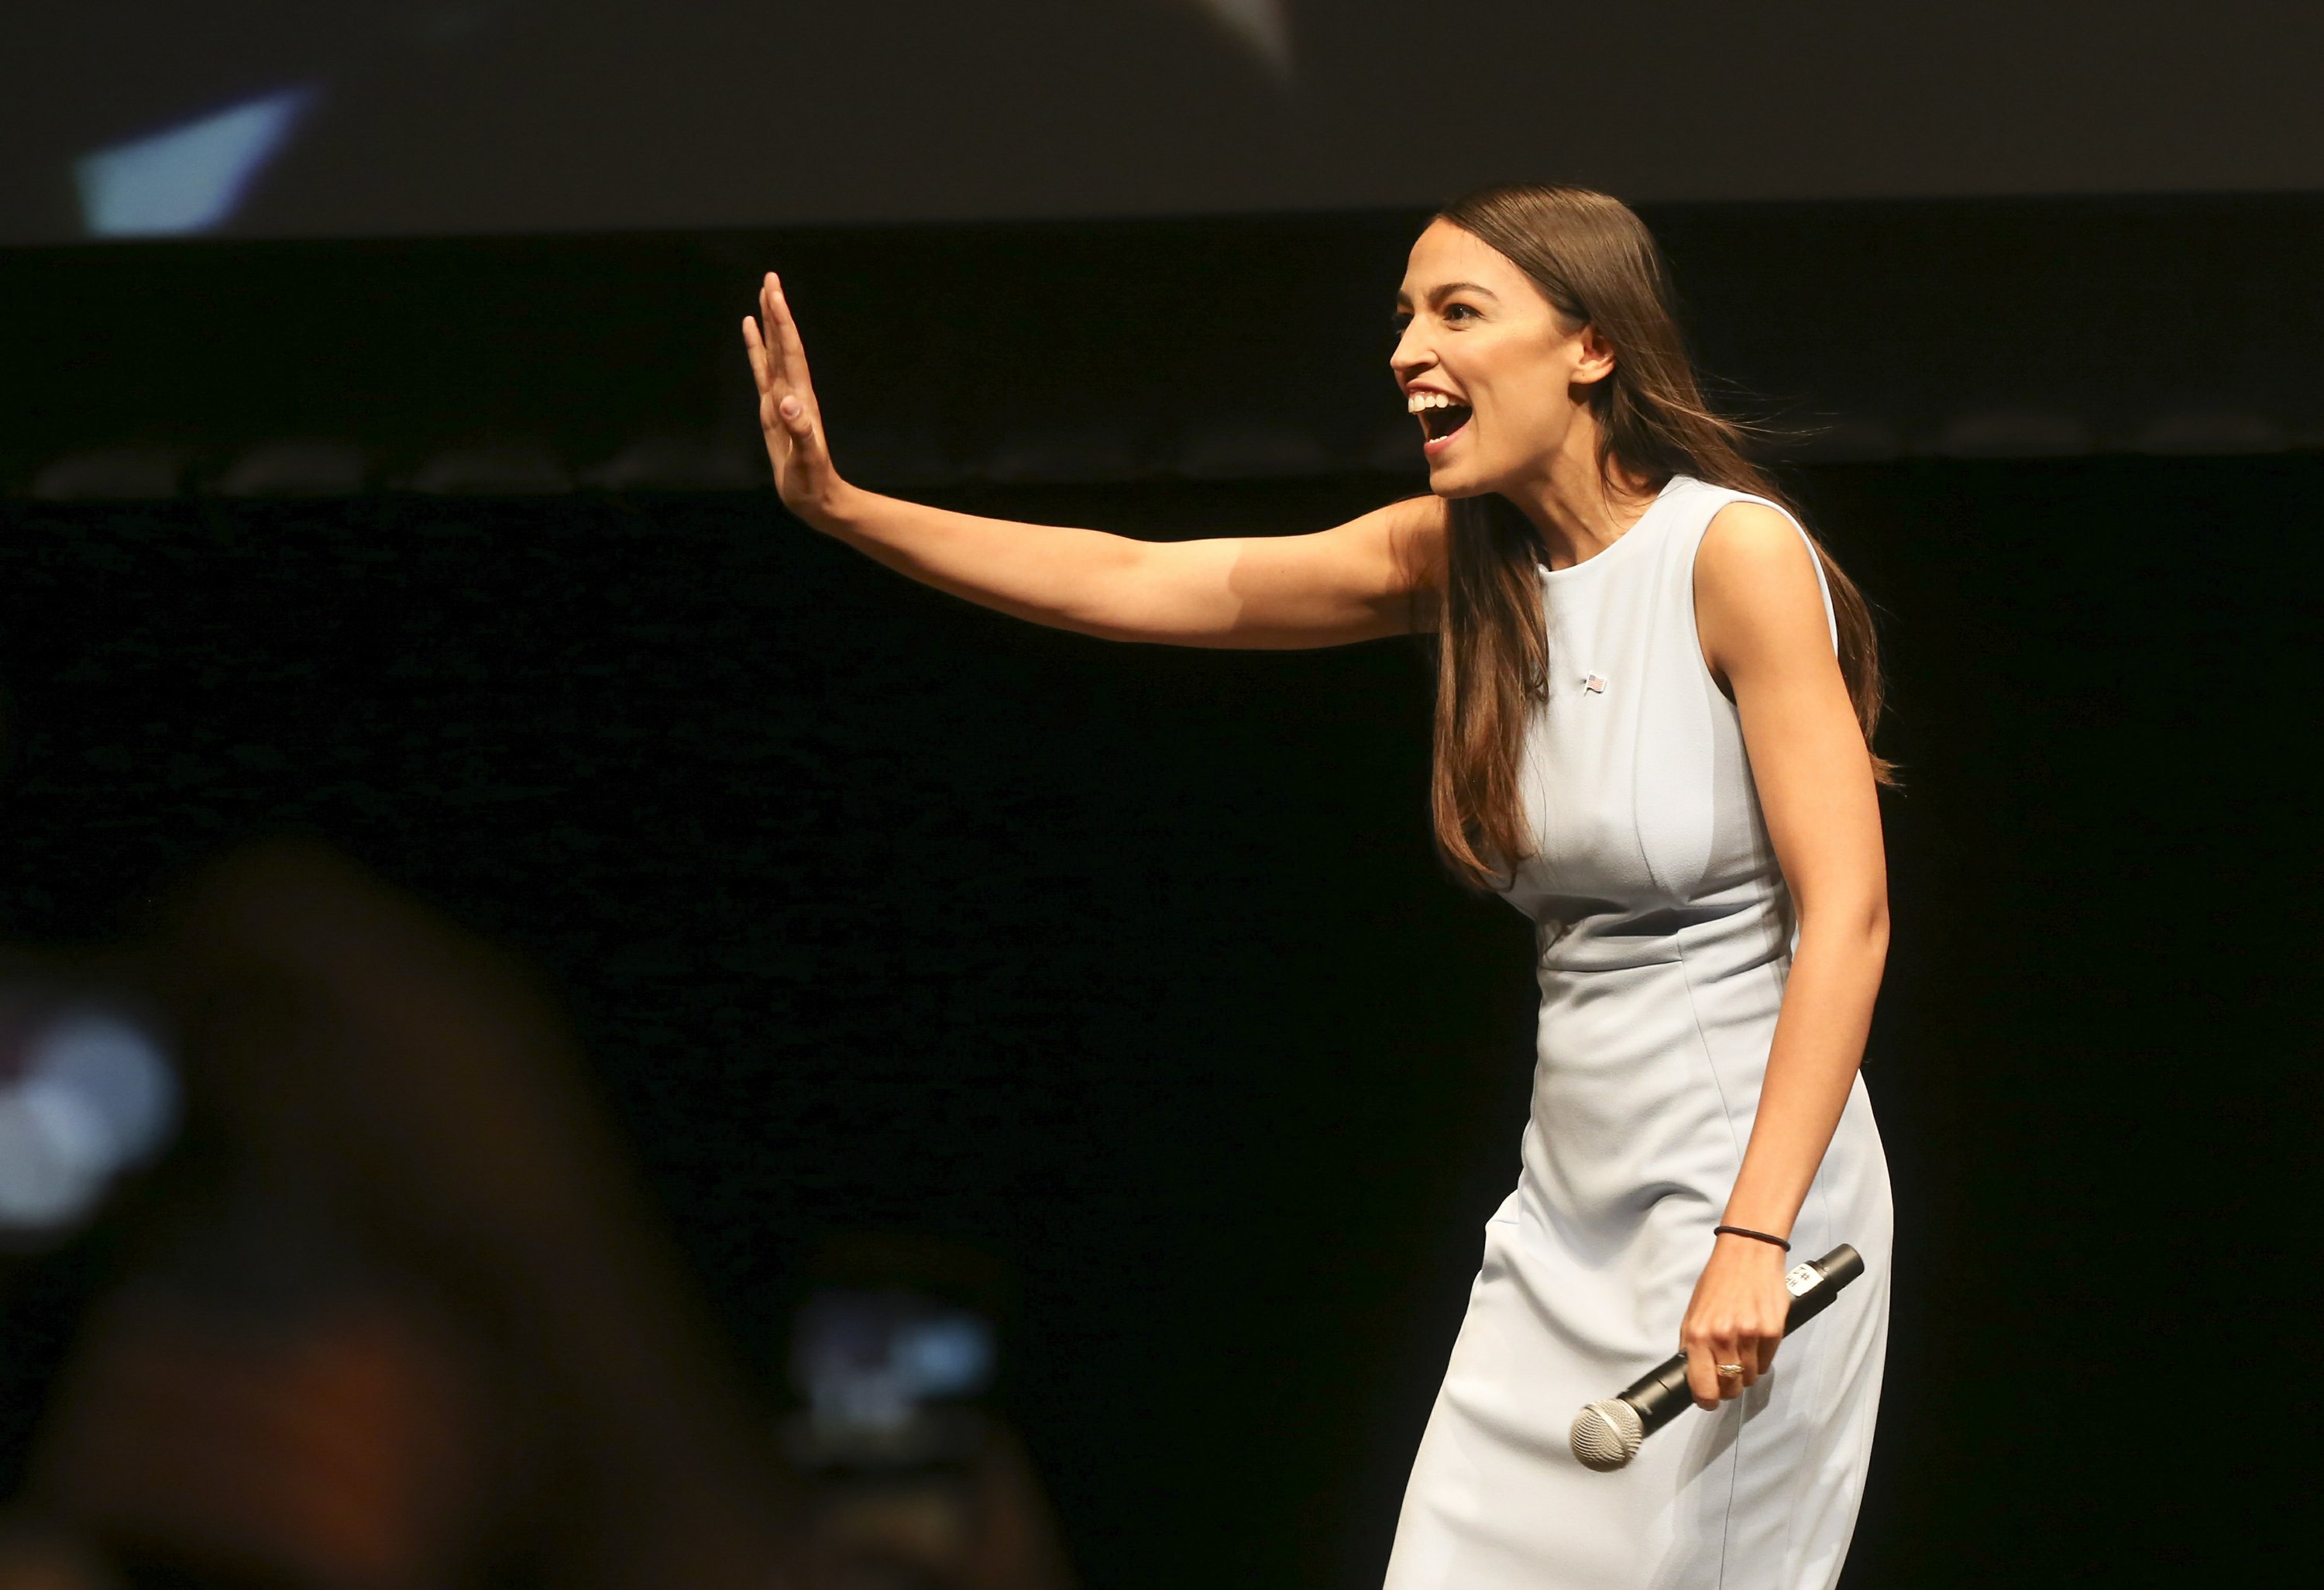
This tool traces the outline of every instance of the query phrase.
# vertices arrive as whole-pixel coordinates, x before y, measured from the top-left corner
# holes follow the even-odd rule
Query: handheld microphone
[[[1645,1437],[1670,1422],[1693,1402],[1686,1376],[1687,1356],[1681,1352],[1614,1397],[1589,1404],[1575,1417],[1569,1441],[1575,1457],[1587,1468],[1604,1473],[1623,1468],[1635,1456]],[[1784,1285],[1792,1297],[1784,1328],[1787,1336],[1830,1306],[1842,1288],[1864,1272],[1863,1259],[1853,1247],[1843,1243],[1819,1260],[1801,1262],[1786,1273]]]

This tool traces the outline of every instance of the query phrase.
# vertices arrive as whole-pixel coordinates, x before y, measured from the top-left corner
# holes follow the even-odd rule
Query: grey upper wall
[[[1430,205],[1477,181],[1539,176],[1591,183],[1637,202],[2324,190],[2323,7],[2309,0],[1887,0],[1886,4],[1371,0],[23,0],[0,10],[0,243],[62,242],[102,224],[272,237],[399,236],[1333,209]],[[91,166],[92,155],[143,147],[144,166]]]

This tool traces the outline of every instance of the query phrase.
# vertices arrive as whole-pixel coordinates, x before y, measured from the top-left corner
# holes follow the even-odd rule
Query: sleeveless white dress
[[[1851,1243],[1867,1269],[1830,1309],[1782,1345],[1772,1372],[1716,1413],[1686,1410],[1618,1473],[1589,1472],[1570,1454],[1568,1428],[1582,1405],[1612,1394],[1671,1354],[1749,1135],[1795,934],[1794,917],[1758,808],[1737,713],[1700,653],[1692,587],[1694,554],[1714,513],[1745,495],[1678,476],[1611,546],[1570,569],[1541,572],[1551,659],[1548,698],[1529,735],[1526,802],[1539,846],[1506,896],[1537,923],[1538,1054],[1518,1185],[1487,1225],[1482,1266],[1406,1490],[1387,1590],[1812,1590],[1838,1580],[1867,1473],[1885,1350],[1892,1216],[1885,1157],[1860,1077],[1792,1233],[1794,1261]]]

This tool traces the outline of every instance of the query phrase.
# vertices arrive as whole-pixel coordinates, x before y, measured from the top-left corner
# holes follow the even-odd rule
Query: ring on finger
[[[1744,1373],[1744,1365],[1738,1363],[1718,1364],[1714,1366],[1716,1375],[1721,1379],[1739,1378]]]

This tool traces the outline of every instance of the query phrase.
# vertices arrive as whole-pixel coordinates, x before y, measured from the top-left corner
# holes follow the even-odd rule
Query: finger
[[[769,392],[799,394],[804,402],[812,402],[812,393],[807,374],[803,347],[781,295],[778,278],[770,272],[761,284],[760,342],[769,363]]]
[[[1738,1336],[1730,1336],[1713,1342],[1714,1369],[1721,1400],[1730,1400],[1740,1394],[1752,1373],[1752,1364],[1744,1341]],[[1722,1367],[1729,1373],[1718,1373]]]
[[[1700,1405],[1711,1406],[1738,1395],[1752,1373],[1753,1364],[1739,1333],[1731,1332],[1704,1336],[1698,1341],[1705,1373],[1704,1381],[1697,1381],[1693,1373],[1692,1354],[1696,1349],[1690,1348],[1690,1382]],[[1703,1403],[1702,1387],[1706,1382],[1711,1390],[1711,1402]]]
[[[762,280],[759,295],[759,333],[761,347],[768,357],[770,377],[779,381],[784,377],[780,340],[776,329],[777,319],[777,299],[776,278],[770,272]]]
[[[1720,1400],[1720,1382],[1714,1371],[1711,1347],[1706,1344],[1695,1343],[1686,1346],[1688,1384],[1697,1407],[1707,1410],[1716,1409]]]
[[[813,418],[798,397],[787,395],[778,402],[777,411],[786,429],[794,438],[803,442],[811,440],[813,433]]]
[[[1758,1333],[1746,1343],[1751,1353],[1751,1369],[1746,1383],[1754,1383],[1771,1371],[1782,1336],[1782,1330],[1778,1327]]]
[[[743,340],[755,384],[763,396],[770,388],[770,374],[767,354],[755,318],[745,316],[742,322]]]
[[[803,394],[811,392],[811,382],[803,344],[779,278],[770,273],[767,298],[770,311],[769,322],[785,380]]]

